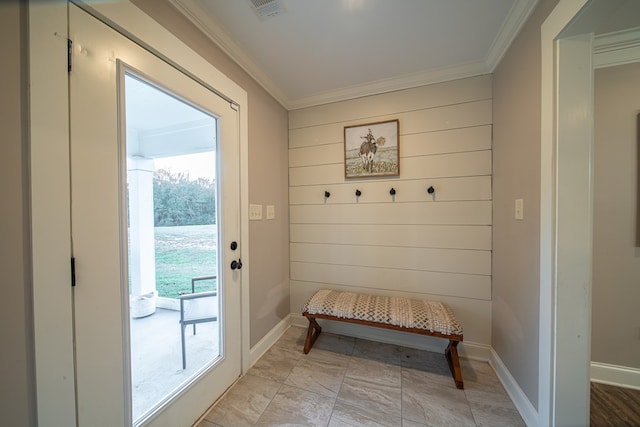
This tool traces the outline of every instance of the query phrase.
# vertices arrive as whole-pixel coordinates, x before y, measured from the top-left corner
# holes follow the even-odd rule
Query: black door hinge
[[[76,286],[76,282],[75,265],[75,257],[71,257],[71,286],[74,287]]]
[[[72,50],[73,43],[71,39],[68,39],[68,53],[67,51],[68,57],[68,72],[70,73],[72,70],[72,56],[73,48]]]

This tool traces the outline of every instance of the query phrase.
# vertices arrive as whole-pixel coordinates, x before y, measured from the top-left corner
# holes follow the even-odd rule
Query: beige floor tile
[[[464,381],[465,390],[475,390],[491,392],[506,395],[504,388],[497,377],[494,370],[488,362],[466,359],[461,359],[462,376]]]
[[[370,341],[369,340],[357,339],[354,347],[353,356],[395,365],[400,365],[401,351],[400,347],[395,345]]]
[[[350,359],[346,356],[321,350],[316,350],[311,354],[303,356],[287,378],[285,384],[330,397],[335,399],[342,383]]]
[[[273,399],[256,424],[260,427],[293,425],[302,426],[327,426],[330,419],[335,399],[326,397],[321,395],[285,385],[284,385]]]
[[[313,347],[311,352],[316,349],[320,349],[351,356],[355,348],[356,338],[338,335],[323,332],[318,338]]]
[[[402,422],[402,427],[429,427],[427,424],[415,422],[410,420],[403,419]]]
[[[401,385],[401,367],[380,362],[373,360],[365,359],[357,357],[353,357],[349,363],[345,376],[346,378],[362,380],[373,383],[390,385],[399,388]]]
[[[214,407],[204,419],[222,427],[253,426],[281,387],[281,384],[271,380],[251,375],[245,375],[233,387]]]
[[[427,373],[410,369],[402,369],[402,418],[431,426],[454,426],[459,427],[476,425],[464,391],[456,389],[452,381],[446,384],[433,380],[433,376]]]
[[[451,378],[451,374],[444,352],[433,352],[409,348],[401,347],[401,358],[400,358],[402,367],[434,373]]]
[[[260,358],[248,372],[248,374],[258,376],[280,382],[284,382],[287,377],[291,372],[294,367],[303,355],[302,351],[291,350],[277,346],[273,346]]]
[[[374,380],[349,378],[345,377],[344,381],[338,394],[338,401],[344,404],[350,405],[373,411],[377,411],[383,413],[399,418],[401,417],[401,389],[399,385],[387,384]]]
[[[342,402],[338,401],[334,407],[330,422],[328,427],[350,426],[351,427],[396,427],[401,425],[401,419],[398,417],[394,417],[379,411],[374,411],[346,404]]]
[[[283,348],[290,350],[302,351],[304,345],[306,334],[306,329],[299,327],[293,326],[288,329],[283,334],[274,345]]]
[[[486,362],[461,359],[465,390],[456,389],[443,353],[429,352],[353,338],[323,333],[309,354],[304,355],[302,351],[306,329],[291,327],[212,410],[197,427],[309,425],[307,426],[374,426],[437,427],[444,426],[521,427],[525,424],[497,377],[492,367]]]
[[[525,427],[526,425],[520,415],[515,406],[506,393],[496,393],[477,390],[465,390],[466,396],[478,427]]]

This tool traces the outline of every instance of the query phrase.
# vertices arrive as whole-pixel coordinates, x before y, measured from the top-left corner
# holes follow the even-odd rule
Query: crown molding
[[[355,85],[302,98],[290,101],[290,110],[292,110],[336,102],[384,93],[407,89],[479,75],[488,74],[489,72],[484,61],[479,61],[457,66],[441,68],[424,72],[405,75],[397,77],[369,82],[359,85]]]
[[[540,0],[518,0],[512,7],[509,13],[492,45],[486,58],[486,66],[489,71],[493,72],[500,62],[516,37],[537,5]]]
[[[194,0],[168,0],[173,6],[186,17],[201,31],[208,37],[226,54],[258,83],[286,109],[289,109],[289,101],[285,94],[278,87],[260,68],[244,50],[227,35],[225,30],[219,25],[217,21],[213,18]]]
[[[291,99],[267,76],[239,44],[227,35],[223,27],[201,7],[196,0],[168,0],[171,4],[209,38],[286,109],[292,110],[400,90],[485,74],[493,72],[537,4],[539,0],[517,0],[513,6],[499,33],[491,47],[488,55],[480,61],[379,80],[358,85],[345,87],[297,99]]]
[[[635,28],[626,30],[595,36],[593,49],[594,53],[594,68],[596,69],[638,62],[640,62],[640,28]]]

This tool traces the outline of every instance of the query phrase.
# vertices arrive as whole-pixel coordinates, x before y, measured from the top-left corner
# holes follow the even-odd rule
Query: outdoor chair
[[[182,367],[186,370],[186,355],[185,332],[187,325],[194,325],[193,334],[196,334],[195,325],[199,323],[213,322],[218,320],[217,311],[217,291],[204,292],[185,294],[179,296],[180,304],[181,343],[182,349]]]

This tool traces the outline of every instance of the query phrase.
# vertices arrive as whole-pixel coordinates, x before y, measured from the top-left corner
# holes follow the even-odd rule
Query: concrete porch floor
[[[134,421],[156,406],[219,355],[219,322],[210,322],[197,325],[197,333],[193,336],[193,328],[190,324],[186,329],[186,369],[182,370],[182,365],[179,311],[158,308],[155,313],[149,316],[130,320],[131,340],[131,365],[133,406],[133,417]]]

